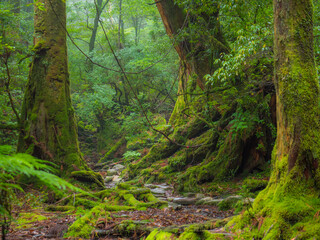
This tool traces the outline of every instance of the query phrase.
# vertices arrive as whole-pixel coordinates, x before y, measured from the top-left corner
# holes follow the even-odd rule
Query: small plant
[[[124,153],[123,156],[126,161],[131,161],[136,160],[141,157],[141,153],[136,151],[128,151]]]
[[[243,205],[249,214],[250,216],[254,217],[254,215],[251,210],[252,210],[252,205],[250,197],[251,195],[250,190],[247,185],[243,185],[239,194],[240,194],[241,197],[242,195],[242,201]]]

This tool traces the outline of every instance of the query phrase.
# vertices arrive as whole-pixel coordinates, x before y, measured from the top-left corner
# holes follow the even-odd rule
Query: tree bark
[[[178,92],[179,96],[176,103],[175,108],[171,116],[170,123],[174,124],[178,122],[180,113],[183,112],[189,100],[188,101],[187,87],[188,83],[193,79],[196,84],[188,84],[191,85],[197,85],[200,89],[205,90],[205,82],[203,78],[207,74],[212,74],[216,68],[212,68],[214,60],[220,57],[221,53],[228,52],[228,47],[221,30],[218,18],[219,14],[219,9],[217,5],[212,17],[203,12],[201,17],[208,23],[207,27],[211,29],[214,34],[211,36],[203,36],[202,42],[192,43],[192,37],[190,33],[182,40],[176,40],[175,47],[180,59],[181,67],[179,75],[179,88]],[[195,20],[195,17],[191,15],[187,15],[185,11],[174,2],[174,0],[164,0],[160,1],[155,1],[165,27],[167,33],[170,38],[173,39],[178,35],[180,31],[185,31],[188,27],[189,23]],[[214,48],[214,54],[210,55],[205,52],[210,48]]]
[[[319,87],[314,57],[313,40],[313,14],[312,1],[306,0],[284,0],[282,1],[274,1],[274,10],[275,38],[274,42],[275,56],[275,82],[277,101],[277,130],[276,161],[282,161],[287,158],[288,164],[288,171],[290,171],[298,166],[303,171],[306,178],[311,177],[314,169],[310,166],[318,166],[319,138],[317,135],[319,132]]]
[[[277,103],[277,135],[276,144],[273,151],[272,162],[273,167],[268,187],[259,194],[254,203],[253,210],[256,214],[256,219],[264,219],[259,225],[260,232],[265,231],[264,239],[284,239],[291,239],[297,236],[302,239],[311,239],[320,235],[309,235],[305,238],[299,229],[304,229],[302,224],[295,231],[295,224],[301,222],[307,226],[307,222],[314,217],[319,206],[315,203],[319,196],[320,178],[319,159],[320,149],[319,98],[319,86],[315,64],[313,44],[313,6],[311,0],[274,0],[274,49],[275,71],[274,79],[275,83]]]
[[[57,164],[62,171],[72,171],[74,166],[81,169],[88,168],[81,156],[78,145],[77,128],[74,117],[74,111],[71,104],[70,93],[70,85],[68,69],[66,38],[66,5],[65,1],[57,0],[41,0],[46,10],[41,10],[35,7],[34,28],[35,28],[34,47],[35,54],[30,69],[29,76],[23,103],[21,118],[21,123],[23,130],[19,137],[18,152],[26,152],[41,159],[49,160]]]

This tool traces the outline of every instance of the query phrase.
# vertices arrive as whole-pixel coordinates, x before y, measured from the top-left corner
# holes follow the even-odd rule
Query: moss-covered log
[[[88,168],[87,167],[79,151],[77,136],[77,128],[74,117],[74,111],[71,104],[70,93],[70,83],[68,69],[66,38],[66,5],[65,1],[58,1],[42,0],[35,6],[34,37],[34,56],[31,65],[22,110],[21,119],[21,123],[23,130],[19,137],[18,152],[26,152],[41,159],[49,160],[57,164],[60,170],[69,171]],[[46,10],[38,8],[42,3]]]

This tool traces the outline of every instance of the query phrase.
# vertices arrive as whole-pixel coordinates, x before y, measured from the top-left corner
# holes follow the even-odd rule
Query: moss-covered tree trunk
[[[34,48],[35,54],[30,69],[28,81],[26,88],[21,117],[23,131],[19,137],[18,152],[27,152],[39,158],[49,160],[57,164],[62,171],[69,171],[79,168],[86,168],[86,165],[81,156],[78,145],[77,129],[70,97],[70,84],[68,70],[67,51],[65,26],[66,28],[66,5],[65,1],[59,0],[41,0],[40,2],[45,8],[45,10],[38,8],[39,4],[35,6],[34,29],[35,27]]]
[[[187,14],[185,10],[177,5],[174,0],[155,1],[160,14],[168,36],[175,41],[175,48],[179,56],[181,66],[179,74],[179,88],[178,92],[179,96],[170,120],[170,124],[178,125],[183,117],[181,116],[187,108],[191,109],[193,104],[190,100],[190,94],[197,86],[202,90],[206,89],[204,78],[205,74],[212,74],[214,71],[213,63],[222,53],[226,53],[228,49],[227,45],[222,33],[218,19],[219,11],[218,5],[212,15],[212,17],[203,12],[201,18],[207,23],[207,28],[215,34],[209,36],[199,31],[199,36],[194,36],[189,33],[184,35],[183,40],[179,34],[180,33],[187,30],[190,23],[196,21],[196,17],[191,14]],[[206,52],[209,48],[214,49],[214,54],[209,54]],[[201,41],[194,38],[201,36]]]
[[[290,239],[298,237],[302,239],[315,239],[319,237],[320,225],[319,218],[314,217],[320,206],[319,196],[320,192],[320,176],[319,159],[320,149],[319,100],[319,85],[315,65],[313,43],[313,6],[311,0],[274,0],[274,28],[275,74],[274,78],[277,98],[277,138],[272,157],[273,168],[270,180],[267,188],[259,194],[254,204],[254,211],[260,224],[258,233],[261,238],[264,234],[265,239]]]
[[[313,12],[311,0],[287,0],[285,1],[274,1],[275,27],[275,82],[277,101],[277,142],[275,150],[276,156],[276,162],[281,162],[285,160],[288,172],[295,172],[304,179],[312,179],[315,173],[314,170],[317,170],[320,144],[319,139],[319,87],[314,57],[313,40]]]
[[[283,187],[283,191],[292,191],[298,183],[304,188],[304,184],[311,183],[310,187],[320,187],[319,162],[320,152],[319,99],[319,85],[315,65],[313,45],[313,9],[311,0],[274,0],[274,10],[275,38],[274,42],[275,56],[275,82],[277,101],[277,138],[273,156],[274,169],[270,183],[270,187]]]

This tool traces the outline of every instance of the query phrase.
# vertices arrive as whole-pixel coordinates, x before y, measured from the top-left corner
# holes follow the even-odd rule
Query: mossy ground
[[[14,226],[18,229],[23,228],[28,228],[32,226],[35,222],[41,221],[47,219],[47,217],[36,212],[29,212],[27,213],[23,212],[25,213],[20,213],[19,216],[16,221],[16,226]]]

